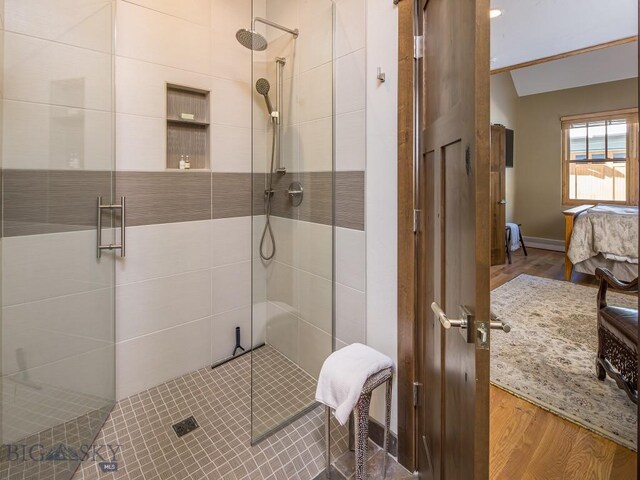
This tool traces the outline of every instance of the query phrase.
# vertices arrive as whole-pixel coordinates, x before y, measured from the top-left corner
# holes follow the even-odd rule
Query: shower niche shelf
[[[166,168],[173,170],[180,169],[180,159],[188,155],[192,170],[205,170],[210,168],[210,135],[209,110],[210,92],[194,88],[170,84],[167,84],[166,92],[167,100],[167,141]]]

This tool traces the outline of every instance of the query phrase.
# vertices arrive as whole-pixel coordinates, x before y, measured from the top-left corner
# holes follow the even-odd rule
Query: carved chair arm
[[[619,291],[634,292],[638,293],[638,278],[636,278],[630,282],[625,282],[617,279],[612,272],[605,268],[597,268],[595,272],[596,277],[600,280],[600,284],[598,294],[598,304],[600,309],[607,306],[606,295],[609,286],[610,286]]]

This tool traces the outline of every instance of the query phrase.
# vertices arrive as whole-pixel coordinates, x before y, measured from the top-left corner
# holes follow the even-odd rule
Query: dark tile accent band
[[[7,237],[92,229],[96,227],[96,205],[98,194],[110,199],[112,184],[112,173],[104,171],[23,170],[15,169],[5,169],[2,176],[3,184],[3,207],[4,213],[3,236]]]
[[[264,174],[203,172],[127,172],[60,170],[27,170],[7,169],[2,171],[4,227],[3,236],[16,236],[93,229],[96,225],[96,198],[101,195],[108,199],[113,187],[117,198],[127,196],[127,226],[134,226],[203,220],[265,214],[265,192],[268,176]],[[334,174],[330,172],[304,172],[273,176],[272,215],[353,229],[364,230],[364,171],[335,172],[335,214],[332,206],[334,195]],[[287,194],[290,183],[295,180],[301,182],[304,190],[304,199],[300,207],[293,207]]]
[[[116,198],[127,196],[127,226],[133,226],[205,220],[211,219],[211,174],[207,172],[192,172],[171,171],[167,172],[116,172]]]
[[[247,173],[222,173],[214,172],[212,175],[212,218],[227,218],[251,215],[251,193],[252,189],[251,174]]]
[[[353,229],[364,230],[364,171],[359,171],[335,172],[335,223],[333,220],[332,204],[333,200],[333,172],[288,173],[283,176],[274,176],[272,214],[277,216],[330,225]],[[292,181],[299,181],[302,185],[304,192],[303,203],[298,207],[293,207],[286,192]]]
[[[365,171],[345,171],[335,173],[336,204],[335,209],[335,217],[336,225],[341,227],[360,230],[365,230]]]

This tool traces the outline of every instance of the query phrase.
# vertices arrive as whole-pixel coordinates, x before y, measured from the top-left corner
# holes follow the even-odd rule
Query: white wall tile
[[[119,1],[117,5],[117,22],[118,28],[116,46],[117,55],[133,58],[159,64],[201,73],[210,74],[211,70],[211,32],[209,28],[127,2]]]
[[[211,271],[207,269],[173,276],[163,277],[135,283],[117,286],[116,301],[117,341],[119,342],[207,317],[211,316],[212,312],[211,301]]]
[[[335,57],[340,57],[365,47],[366,39],[366,21],[365,16],[366,0],[336,0],[335,45]]]
[[[113,168],[112,116],[109,112],[52,106],[27,102],[5,100],[2,107],[3,123],[2,147],[3,151],[3,168],[34,169],[70,169],[71,154],[75,153],[79,159],[81,170],[109,170]],[[79,147],[77,151],[73,151],[75,146]]]
[[[295,363],[299,362],[298,329],[300,321],[297,317],[270,302],[267,305],[267,314],[266,337],[266,342]]]
[[[295,231],[293,250],[296,256],[294,265],[300,269],[329,280],[333,279],[333,230],[332,226],[310,222],[301,221],[297,221],[297,227]]]
[[[212,86],[212,80],[210,76],[139,60],[118,56],[115,61],[116,112],[161,118],[166,118],[166,85],[171,84],[189,87],[211,92]]]
[[[333,54],[333,2],[329,0],[302,0],[300,3],[299,13],[300,19],[300,35],[297,40],[298,58],[298,68],[300,73],[305,72],[331,61]]]
[[[3,350],[2,355],[3,367],[3,374],[12,374],[24,369],[37,367],[60,361],[75,356],[81,355],[108,345],[113,342],[109,340],[98,340],[94,338],[79,336],[72,331],[52,330],[48,328],[48,322],[57,320],[52,312],[42,311],[42,304],[28,307],[22,306],[11,307],[3,309]],[[40,314],[38,318],[28,317],[28,313]],[[24,365],[20,364],[20,357],[24,359]],[[112,320],[107,317],[106,321]]]
[[[297,307],[298,313],[301,319],[330,334],[332,332],[333,308],[333,289],[331,281],[321,277],[300,270],[296,270],[295,275],[296,281],[294,287],[297,291],[296,295],[298,300]]]
[[[127,2],[139,5],[150,9],[186,20],[190,22],[197,23],[208,27],[211,23],[211,13],[210,0],[180,0],[180,3],[173,0],[126,0]]]
[[[211,0],[212,14],[212,67],[211,74],[215,77],[246,81],[251,78],[252,58],[251,52],[236,41],[235,34],[241,28],[251,29],[252,9],[252,0],[239,0],[231,2],[227,0]],[[255,11],[253,15],[259,15]]]
[[[211,99],[213,111],[212,122],[219,125],[224,125],[247,128],[251,128],[252,103],[252,93],[251,85],[245,81],[238,81],[215,78],[213,81],[213,90]]]
[[[325,359],[331,354],[333,345],[331,336],[314,326],[302,321],[299,324],[298,340],[299,358],[298,365],[312,377],[317,379]]]
[[[232,357],[235,346],[235,331],[236,327],[241,327],[241,346],[246,350],[251,349],[251,305],[217,315],[212,318],[212,363],[217,362]]]
[[[267,290],[267,300],[271,303],[286,311],[295,312],[297,309],[298,301],[296,283],[296,271],[293,267],[277,262],[272,262],[269,266],[267,270],[266,286]]]
[[[95,230],[54,234],[11,237],[4,238],[2,243],[3,253],[2,283],[3,287],[3,306],[8,306],[112,287],[113,280],[113,261],[109,259],[101,262],[95,256],[96,235]]]
[[[366,63],[365,50],[363,49],[339,58],[336,61],[336,114],[338,115],[364,109],[366,105],[366,91],[363,87],[365,84],[365,67]],[[384,125],[388,125],[387,118],[380,118]]]
[[[117,380],[116,384],[117,398],[121,399],[164,382],[208,365],[211,357],[211,318],[204,318],[190,323],[116,344]]]
[[[348,344],[357,342],[362,343],[366,343],[366,298],[365,293],[345,286],[340,284],[336,284],[336,337]]]
[[[252,217],[251,216],[239,217],[218,219],[212,220],[212,259],[214,267],[251,260],[251,239]]]
[[[252,169],[252,132],[250,128],[238,127],[234,127],[214,124],[210,127],[211,143],[211,170],[217,172],[243,172],[250,173]]]
[[[365,232],[358,230],[336,227],[335,252],[336,250],[336,282],[358,290],[364,292],[365,290],[366,274],[365,270],[366,260],[366,236]]]
[[[366,114],[365,110],[360,110],[355,112],[338,115],[335,120],[336,124],[336,133],[335,137],[336,149],[336,158],[335,167],[337,171],[364,171],[366,168]]]
[[[213,286],[212,292],[213,311],[214,315],[252,304],[251,303],[251,262],[249,261],[216,267],[212,270]]]
[[[266,18],[272,21],[293,29],[296,28],[300,28],[300,21],[299,12],[303,2],[288,0],[266,0]],[[270,32],[274,35],[279,35],[283,32]]]
[[[299,129],[300,134],[299,151],[299,162],[298,171],[306,172],[317,171],[333,171],[333,117],[327,117],[322,119],[300,124]]]
[[[110,111],[112,94],[112,62],[110,54],[6,32],[4,36],[4,92],[7,99]]]
[[[47,8],[43,8],[42,0],[5,0],[4,7],[5,29],[9,31],[46,39],[53,40],[57,42],[110,53],[112,48],[112,9],[110,0],[47,0]]]
[[[266,301],[262,302],[258,302],[254,301],[252,307],[252,343],[253,347],[257,347],[266,343],[267,313],[268,304]]]
[[[84,337],[105,342],[113,341],[115,327],[113,323],[114,309],[114,287],[108,287],[76,294],[47,298],[39,301],[22,303],[3,307],[3,321],[5,325],[23,326],[32,330],[39,329],[71,336]],[[9,336],[4,334],[4,345],[16,345]]]
[[[123,114],[116,114],[116,157],[117,171],[164,171],[166,167],[166,119]]]
[[[116,276],[118,285],[127,284],[154,278],[179,274],[197,270],[207,269],[211,267],[211,221],[202,221],[162,224],[127,228],[127,256],[123,258],[116,257]]]
[[[329,63],[324,65],[302,73],[297,79],[299,86],[297,93],[299,113],[295,117],[301,122],[306,122],[331,116],[333,113],[333,71],[332,64]],[[358,95],[363,96],[361,90]]]

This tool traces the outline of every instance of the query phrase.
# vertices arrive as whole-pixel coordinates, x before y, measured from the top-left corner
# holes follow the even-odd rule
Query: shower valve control
[[[288,189],[286,193],[289,197],[293,206],[298,207],[302,202],[304,193],[302,185],[299,182],[295,181],[290,184]]]

